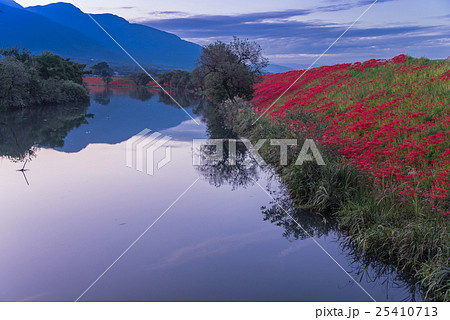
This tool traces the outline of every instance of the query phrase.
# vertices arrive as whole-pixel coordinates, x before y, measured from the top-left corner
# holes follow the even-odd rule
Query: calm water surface
[[[126,90],[105,91],[94,87],[90,106],[71,106],[5,114],[0,117],[0,200],[1,211],[0,234],[0,301],[74,301],[127,249],[196,179],[200,178],[134,246],[83,296],[79,301],[370,301],[369,297],[309,238],[280,210],[254,180],[291,210],[282,188],[267,170],[254,166],[230,167],[223,163],[193,167],[191,152],[193,138],[205,138],[222,134],[220,123],[213,117],[206,102],[183,96],[177,97],[201,126],[197,125],[181,110],[173,106],[167,98],[155,92]],[[310,214],[291,212],[316,240],[378,301],[421,300],[420,292],[408,278],[375,261],[366,261],[354,255],[332,223]],[[172,161],[151,176],[127,167],[125,163],[125,141],[145,128],[171,136]],[[27,158],[25,173],[19,171]]]

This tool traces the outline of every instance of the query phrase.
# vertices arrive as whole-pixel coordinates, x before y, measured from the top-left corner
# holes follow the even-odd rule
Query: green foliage
[[[173,88],[177,90],[189,90],[194,89],[194,85],[192,81],[191,75],[188,71],[180,70],[174,70],[172,71],[164,72],[158,76],[158,81],[161,85],[166,86]]]
[[[144,86],[146,85],[152,80],[150,76],[143,72],[138,72],[140,73],[134,73],[129,76],[130,79],[138,86]]]
[[[365,177],[343,161],[334,151],[318,146],[327,166],[318,166],[314,163],[306,163],[301,166],[294,165],[295,157],[291,156],[287,166],[278,165],[279,154],[272,149],[263,147],[258,151],[264,159],[276,172],[286,187],[288,194],[298,208],[311,210],[328,218],[337,219],[340,230],[346,233],[356,253],[379,259],[403,271],[407,271],[421,281],[429,298],[438,301],[448,301],[450,297],[449,273],[450,253],[450,236],[448,232],[448,219],[439,214],[431,214],[430,204],[424,203],[413,204],[401,200],[395,190],[386,193],[381,197],[374,197],[377,187]],[[235,103],[227,101],[218,107],[218,112],[222,114],[226,127],[240,136],[245,137],[255,142],[259,139],[284,138],[301,140],[305,138],[304,133],[291,131],[289,124],[292,118],[301,118],[305,121],[316,121],[312,118],[307,118],[298,113],[288,114],[284,122],[280,121],[276,122],[264,117],[253,125],[258,116],[251,104],[237,98]],[[321,133],[308,132],[308,139]]]
[[[2,60],[0,64],[0,108],[6,108],[10,106],[17,107],[23,107],[33,102],[33,96],[31,95],[30,88],[32,81],[37,78],[36,73],[31,70],[23,63],[12,57],[9,57]]]
[[[29,51],[12,48],[10,49],[2,49],[0,53],[3,57],[0,61],[0,109],[21,108],[45,104],[54,104],[65,103],[75,101],[89,101],[89,94],[82,84],[85,65],[78,64],[69,60],[49,52],[45,52],[37,56],[32,56]]]
[[[85,96],[86,90],[83,86],[69,80],[60,82],[62,81],[55,79],[41,80],[41,90],[39,98],[46,102],[51,101],[58,104],[71,102]]]
[[[0,51],[0,56],[9,57],[13,57],[17,60],[24,63],[30,63],[32,60],[31,51],[27,50],[24,48],[13,47],[11,48],[4,48],[6,49],[1,48]]]
[[[39,75],[42,79],[49,79],[66,80],[71,81],[77,83],[81,85],[83,82],[83,76],[88,72],[84,71],[86,65],[80,64],[74,62],[69,59],[64,59],[58,55],[45,51],[41,55],[37,56],[33,59],[37,64],[37,68]]]
[[[91,67],[93,74],[97,75],[101,77],[107,86],[112,80],[113,71],[111,68],[106,62],[100,62]]]
[[[254,86],[257,81],[259,76],[263,73],[263,69],[267,66],[268,60],[262,56],[262,49],[256,42],[242,41],[235,37],[233,41],[228,44],[218,41],[203,47],[198,63],[199,66],[193,72],[195,82],[201,83],[206,89],[207,94],[215,101],[220,102],[229,99],[233,101],[238,97],[250,100],[254,93]]]

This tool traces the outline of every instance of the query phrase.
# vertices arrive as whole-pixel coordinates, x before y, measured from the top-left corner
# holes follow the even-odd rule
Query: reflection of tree
[[[216,105],[210,101],[205,99],[201,105],[198,109],[198,111],[202,116],[203,120],[207,126],[207,132],[211,139],[226,139],[224,138],[232,139],[236,139],[239,137],[231,130],[226,128],[222,113],[216,111]]]
[[[201,165],[196,167],[198,172],[202,174],[202,176],[206,178],[210,184],[216,187],[219,187],[225,184],[228,184],[232,186],[233,190],[241,187],[245,187],[248,185],[252,185],[258,178],[259,167],[256,162],[249,158],[246,148],[240,143],[236,143],[236,160],[234,164],[229,155],[229,147],[228,142],[224,140],[223,149],[223,156],[221,160],[213,160],[207,161]],[[202,151],[206,154],[216,152],[215,148],[206,148]]]
[[[54,148],[63,146],[65,138],[70,130],[87,122],[86,117],[90,117],[86,113],[89,104],[76,104],[78,105],[56,106],[48,106],[36,108],[32,108],[16,111],[0,113],[0,157],[6,157],[16,161],[20,161],[34,157],[38,147],[47,147]]]
[[[110,99],[113,94],[109,87],[104,87],[104,90],[98,91],[95,92],[92,97],[95,102],[101,105],[105,106],[109,104],[110,103]]]
[[[139,87],[129,93],[129,95],[131,98],[139,100],[144,102],[150,100],[154,95],[154,93],[149,91],[147,88],[145,88]]]
[[[332,218],[309,212],[296,210],[294,202],[287,197],[287,192],[282,188],[275,191],[269,190],[275,200],[271,203],[272,207],[268,209],[263,207],[264,220],[272,223],[284,229],[283,236],[291,241],[308,239],[311,236],[315,238],[331,235],[338,236],[342,252],[341,253],[349,258],[352,262],[348,271],[358,282],[364,280],[370,283],[375,283],[385,285],[387,297],[391,288],[408,288],[408,294],[403,301],[415,301],[420,300],[424,296],[423,292],[418,284],[411,275],[405,272],[397,272],[394,266],[369,256],[358,253],[351,241],[347,237],[342,238],[343,234],[338,229],[337,224]]]
[[[197,171],[203,175],[208,180],[210,184],[219,187],[225,184],[229,184],[235,189],[249,185],[253,185],[255,180],[258,180],[259,165],[250,158],[246,148],[241,142],[237,141],[236,146],[236,160],[230,158],[229,139],[237,139],[237,136],[231,131],[225,128],[223,120],[219,113],[215,112],[215,106],[208,100],[204,98],[197,106],[196,110],[197,114],[201,115],[203,120],[207,124],[207,129],[210,139],[223,139],[223,156],[221,160],[206,161],[205,163],[197,167]],[[216,152],[215,148],[210,148],[206,147],[203,152],[207,155]]]
[[[179,108],[178,104],[185,109],[192,108],[193,112],[197,114],[196,110],[197,110],[199,106],[205,98],[201,96],[195,94],[180,92],[170,92],[170,94],[173,98],[173,99],[167,94],[162,91],[158,91],[158,102],[173,106],[174,107]],[[177,103],[172,100],[174,99]]]
[[[331,232],[335,232],[337,228],[335,221],[331,218],[305,211],[295,210],[295,203],[287,196],[287,192],[282,192],[282,186],[279,186],[280,190],[278,192],[270,191],[275,200],[271,203],[272,207],[268,209],[264,207],[262,212],[264,216],[264,220],[284,228],[283,236],[290,240],[305,239],[311,237],[319,237],[326,236]],[[302,226],[300,228],[298,224]]]
[[[352,267],[350,272],[355,279],[365,279],[368,283],[377,282],[386,286],[386,296],[389,292],[389,288],[408,288],[408,295],[401,301],[409,301],[413,302],[422,300],[425,296],[425,293],[416,280],[407,272],[396,270],[395,266],[381,261],[360,253],[356,250],[354,245],[347,238],[341,242],[341,246],[344,253],[353,260]]]

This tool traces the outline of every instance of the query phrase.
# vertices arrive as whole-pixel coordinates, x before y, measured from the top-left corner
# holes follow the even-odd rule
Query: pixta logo
[[[126,165],[131,168],[134,168],[139,171],[143,172],[145,171],[149,175],[154,175],[154,168],[156,163],[156,168],[160,169],[166,165],[171,161],[171,146],[165,146],[165,154],[162,160],[157,162],[155,160],[155,153],[172,139],[168,136],[162,136],[162,134],[158,132],[154,132],[150,134],[151,130],[149,129],[145,129],[140,132],[129,139],[126,143]]]
[[[237,157],[236,154],[236,147],[237,143],[243,143],[253,159],[261,166],[267,165],[265,161],[259,152],[262,146],[266,143],[268,139],[261,139],[254,144],[253,144],[247,139],[241,139],[237,140],[233,139],[193,139],[193,165],[201,165],[205,162],[209,162],[220,161],[224,159],[224,143],[228,143],[228,155],[227,155],[231,165],[235,165]],[[306,139],[304,142],[296,160],[295,165],[301,165],[305,162],[310,161],[314,161],[319,165],[324,167],[325,163],[320,152],[315,143],[312,139]],[[270,145],[279,148],[280,152],[280,165],[288,165],[288,148],[297,146],[297,139],[270,139]],[[214,152],[210,152],[213,147]]]

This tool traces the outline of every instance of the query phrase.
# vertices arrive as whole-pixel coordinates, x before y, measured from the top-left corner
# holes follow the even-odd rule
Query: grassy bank
[[[252,140],[282,138],[298,139],[300,147],[304,138],[315,139],[327,165],[322,167],[308,161],[300,166],[294,164],[299,150],[290,149],[289,165],[279,166],[279,150],[265,143],[260,153],[267,162],[274,167],[299,207],[312,209],[319,214],[330,215],[336,218],[342,231],[346,233],[357,251],[393,264],[400,270],[407,270],[420,280],[430,298],[441,301],[450,300],[450,273],[449,258],[450,238],[448,234],[449,191],[449,116],[449,65],[447,61],[431,61],[400,56],[391,60],[339,65],[313,69],[308,76],[302,77],[292,89],[276,103],[267,115],[251,125],[302,72],[295,72],[267,76],[257,88],[255,99],[250,103],[239,101],[234,104],[228,102],[219,107],[228,127],[241,136]]]

